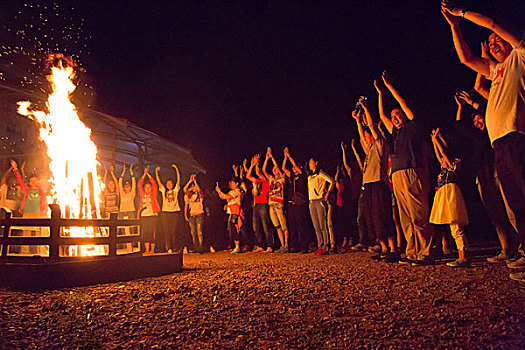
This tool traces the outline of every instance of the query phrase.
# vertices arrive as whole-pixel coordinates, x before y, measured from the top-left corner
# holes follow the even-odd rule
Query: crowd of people
[[[346,144],[341,144],[342,160],[333,177],[321,169],[318,159],[312,157],[304,166],[297,162],[286,147],[282,153],[283,161],[279,164],[270,147],[263,158],[258,153],[240,166],[233,166],[234,176],[229,182],[229,192],[225,193],[217,186],[216,190],[220,198],[227,201],[228,229],[234,253],[250,250],[257,252],[308,252],[312,240],[309,234],[312,225],[316,240],[315,254],[322,255],[340,251],[368,251],[376,253],[373,259],[415,265],[435,264],[435,246],[440,245],[444,255],[450,255],[450,245],[442,227],[447,227],[457,247],[457,258],[445,264],[451,267],[470,266],[469,245],[465,229],[469,222],[469,215],[461,187],[465,164],[475,169],[479,194],[500,241],[501,252],[487,259],[490,263],[505,263],[515,271],[509,275],[512,279],[525,281],[525,259],[522,255],[525,235],[525,41],[485,15],[465,9],[454,8],[449,1],[443,1],[441,11],[450,26],[454,45],[461,62],[478,73],[474,89],[454,94],[458,107],[455,132],[444,133],[437,126],[428,135],[410,104],[396,87],[386,71],[373,83],[378,95],[378,109],[374,110],[365,97],[361,97],[352,115],[359,133],[359,141],[351,144],[357,166],[349,165]],[[487,42],[482,43],[482,58],[472,55],[460,29],[460,20],[466,20],[493,31]],[[454,145],[453,137],[459,134],[476,146],[474,154],[468,154]],[[428,160],[432,148],[441,169],[436,179],[431,181]],[[398,102],[395,108],[388,110],[383,102],[388,93]],[[279,242],[274,243],[274,229]],[[355,146],[360,143],[362,152]]]
[[[225,203],[226,225],[229,236],[223,244],[235,254],[250,251],[257,253],[312,253],[319,255],[334,253],[369,251],[375,260],[417,266],[435,264],[436,253],[452,257],[448,236],[453,237],[458,254],[445,265],[452,267],[470,266],[471,259],[465,226],[469,224],[469,214],[462,191],[465,168],[474,169],[478,190],[487,214],[498,235],[502,251],[486,259],[491,263],[505,263],[515,271],[510,274],[511,279],[525,281],[525,259],[523,250],[525,239],[525,41],[485,15],[466,9],[455,8],[447,1],[443,1],[441,11],[451,30],[454,46],[461,62],[478,73],[473,89],[454,94],[457,110],[455,130],[446,132],[435,126],[428,134],[410,103],[398,89],[386,71],[373,84],[377,92],[377,109],[364,97],[360,98],[351,116],[360,136],[349,145],[341,143],[341,163],[332,173],[322,168],[319,159],[312,157],[304,164],[298,161],[287,147],[277,156],[269,146],[264,155],[256,154],[233,166],[233,175],[225,191],[216,183],[216,197]],[[205,195],[194,174],[183,187],[184,207],[179,202],[181,176],[176,165],[172,164],[176,180],[161,181],[157,166],[154,177],[147,166],[137,183],[132,166],[124,167],[118,180],[112,167],[104,176],[105,188],[101,205],[102,215],[117,213],[120,219],[140,217],[142,241],[146,255],[158,252],[215,251],[211,232],[204,230],[205,219],[210,220],[210,210],[204,201]],[[41,217],[46,209],[45,194],[36,177],[29,177],[26,184],[16,162],[12,161],[10,170],[3,176],[0,189],[0,205],[23,217]],[[482,46],[481,58],[472,54],[461,32],[460,23],[464,19],[494,32]],[[474,146],[475,152],[469,154],[455,145],[454,138],[460,136]],[[441,170],[432,181],[429,160],[433,152]],[[393,97],[397,106],[388,110],[384,100]],[[181,224],[183,218],[188,223],[186,231]],[[12,170],[14,177],[6,178]]]

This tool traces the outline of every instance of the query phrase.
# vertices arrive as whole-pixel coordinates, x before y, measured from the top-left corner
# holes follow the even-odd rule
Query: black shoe
[[[412,266],[423,266],[434,265],[434,261],[432,258],[426,257],[422,259],[413,260],[412,262]]]
[[[406,258],[401,258],[398,260],[399,264],[406,265],[411,265],[414,261],[414,260]]]

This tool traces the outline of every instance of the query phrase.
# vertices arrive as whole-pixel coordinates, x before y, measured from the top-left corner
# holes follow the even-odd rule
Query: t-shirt
[[[9,187],[5,184],[0,185],[0,206],[5,207],[14,212],[17,210],[23,197],[23,193],[18,186],[13,187]]]
[[[267,204],[268,202],[269,187],[269,183],[267,180],[261,179],[257,179],[255,183],[254,184],[252,192],[253,194],[254,200],[254,204]]]
[[[24,207],[23,212],[26,213],[39,213],[40,211],[40,196],[39,189],[37,188],[30,188],[28,193],[27,200]]]
[[[197,193],[191,192],[187,192],[189,193],[184,196],[185,203],[187,203],[189,210],[190,216],[194,216],[199,215],[204,213],[203,201],[203,197],[198,195]]]
[[[407,120],[404,126],[399,129],[395,127],[393,129],[393,146],[391,156],[391,169],[392,175],[395,171],[412,168],[424,168],[424,152],[426,136],[422,134],[418,125],[414,120]]]
[[[282,204],[284,201],[284,187],[285,179],[284,175],[280,175],[282,176],[271,178],[269,184],[269,202],[270,204],[275,203]]]
[[[337,187],[336,203],[337,207],[343,207],[346,203],[345,197],[346,195],[345,191],[346,189],[345,182],[343,179],[339,178],[339,180],[336,185]]]
[[[491,143],[499,139],[512,132],[519,132],[525,134],[525,36],[520,42],[518,46],[514,48],[504,62],[500,63],[491,62],[489,79],[492,80],[486,112],[486,126],[490,139]]]
[[[322,171],[317,172],[319,173],[313,174],[308,176],[308,188],[309,200],[318,200],[323,199],[326,194],[330,192],[331,193],[335,185],[335,181],[328,175]]]
[[[178,197],[179,187],[177,186],[171,190],[168,190],[163,186],[160,187],[160,191],[162,194],[163,198],[162,211],[165,212],[176,212],[181,210],[178,201]]]
[[[118,202],[118,196],[117,192],[111,192],[107,191],[105,192],[104,201],[104,205],[106,213],[116,213],[119,211]]]
[[[390,150],[389,142],[379,135],[378,139],[376,139],[367,152],[364,164],[363,180],[363,185],[369,183],[377,182],[381,181],[388,182],[388,157]]]
[[[152,207],[152,201],[151,194],[144,194],[142,198],[142,202],[143,208],[146,208],[141,212],[141,216],[151,216],[155,215],[155,214]]]
[[[128,212],[135,211],[136,182],[135,178],[133,176],[132,178],[132,187],[129,193],[127,193],[124,191],[122,178],[119,179],[120,201],[120,212]]]
[[[233,197],[227,201],[227,205],[226,210],[227,214],[231,214],[232,212],[230,206],[237,206],[240,208],[242,196],[242,192],[239,188],[230,191],[229,190],[228,195]]]

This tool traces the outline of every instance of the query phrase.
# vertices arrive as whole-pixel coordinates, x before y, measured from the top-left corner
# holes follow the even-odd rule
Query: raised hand
[[[358,101],[360,105],[366,108],[367,106],[367,101],[366,97],[362,96],[360,96],[359,101]]]
[[[247,168],[247,160],[246,157],[243,161],[243,168]]]
[[[462,15],[462,9],[460,8],[456,8],[454,5],[454,1],[447,0],[443,0],[441,4],[441,8],[453,16],[458,17]]]
[[[258,164],[260,160],[261,156],[260,154],[256,154],[254,157],[255,161],[255,164]]]
[[[123,165],[123,169],[121,175],[122,178],[124,176],[126,171],[126,167],[125,162]]]
[[[431,132],[431,138],[434,142],[435,141],[439,133],[439,128],[435,128],[437,129],[433,129]]]
[[[110,168],[110,174],[114,174],[114,167],[113,164]]]
[[[346,143],[345,145],[344,140],[343,142],[342,140],[340,145],[342,150],[345,151],[346,147]]]
[[[234,164],[232,166],[232,170],[236,173],[238,169],[238,166]]]
[[[387,70],[383,71],[382,75],[382,79],[385,85],[387,86],[391,85],[390,78],[390,77],[387,71],[385,71]]]
[[[357,121],[359,121],[359,116],[360,112],[357,110],[353,110],[352,113],[352,117]]]
[[[155,172],[159,172],[160,171],[160,167],[156,167]]]
[[[351,142],[351,146],[354,152],[356,151],[355,143],[355,139],[352,139]]]
[[[133,175],[133,164],[130,164],[130,170],[129,168],[130,174],[132,177]]]
[[[289,148],[287,147],[285,147],[283,151],[285,157],[289,157],[290,153],[289,152]]]
[[[380,85],[380,83],[377,78],[376,80],[375,78],[374,82],[374,86],[378,93],[381,94],[383,92],[383,88]]]
[[[271,158],[272,156],[272,152],[270,147],[268,147],[267,150],[266,154],[266,158]]]
[[[481,57],[483,58],[490,59],[490,50],[489,48],[488,41],[482,41],[481,44]]]
[[[219,193],[220,191],[221,193],[218,182],[216,182],[215,191]]]
[[[144,168],[144,175],[148,175],[149,177],[149,171],[150,165],[148,165],[148,166]]]
[[[11,160],[10,163],[12,168],[15,170],[17,169],[17,164],[15,160]]]
[[[473,100],[470,96],[470,94],[466,91],[462,91],[458,94],[458,98],[461,100],[462,100],[471,105],[473,104]]]

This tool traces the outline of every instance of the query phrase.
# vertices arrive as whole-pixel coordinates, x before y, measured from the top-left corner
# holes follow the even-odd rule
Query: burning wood
[[[49,167],[52,174],[50,181],[51,188],[48,201],[59,205],[64,211],[67,218],[79,218],[96,219],[100,211],[98,199],[102,193],[103,183],[97,175],[97,170],[100,164],[97,159],[97,148],[91,138],[91,130],[80,119],[76,107],[71,100],[71,96],[75,90],[75,64],[71,59],[59,54],[49,56],[48,62],[52,72],[47,78],[51,87],[51,92],[46,103],[46,111],[32,110],[30,101],[19,102],[18,113],[34,120],[39,125],[39,139],[46,145],[46,153],[50,160]],[[74,237],[92,237],[106,235],[105,229],[100,231],[89,227],[71,227],[64,230],[63,235]],[[80,246],[80,251],[69,251],[75,255],[96,255],[105,254],[96,246]],[[84,191],[84,184],[87,184],[88,192]]]

